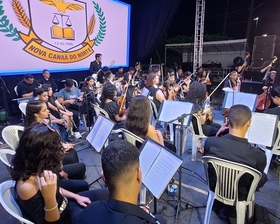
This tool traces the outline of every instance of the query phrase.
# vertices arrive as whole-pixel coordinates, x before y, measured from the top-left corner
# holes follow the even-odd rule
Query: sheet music
[[[142,150],[140,156],[140,164],[142,172],[142,181],[145,186],[150,190],[155,197],[159,198],[167,186],[169,182],[181,164],[183,160],[178,156],[174,154],[158,144],[151,140],[146,140],[143,145]]]
[[[255,109],[256,104],[257,96],[256,94],[252,94],[240,92],[226,92],[226,95],[225,95],[222,107],[225,108],[229,108],[234,105],[239,104],[245,105],[249,107],[251,111],[254,111]]]
[[[100,152],[108,137],[112,130],[114,126],[114,122],[108,119],[101,115],[99,115],[92,129],[86,138],[93,147],[97,152]]]
[[[141,96],[142,95],[146,97],[148,96],[149,92],[149,91],[145,86],[142,90]]]
[[[158,115],[159,113],[159,117],[158,120],[160,121],[167,122],[171,120],[175,119],[183,114],[188,114],[192,112],[193,108],[193,104],[192,103],[177,101],[166,100],[162,101],[160,109]],[[184,125],[187,126],[189,125],[190,120],[191,116],[187,116],[184,121]],[[179,122],[177,121],[172,122],[175,124],[179,124]]]
[[[246,134],[246,137],[250,143],[257,144],[258,144],[271,147],[273,144],[275,139],[276,133],[276,129],[278,122],[278,117],[277,115],[273,115],[262,113],[252,113],[252,120],[251,125],[248,130]]]
[[[142,173],[142,177],[146,176],[146,175],[148,171],[159,154],[161,150],[161,147],[158,145],[152,144],[152,142],[148,141],[145,145],[145,146],[142,150],[140,156],[140,165]]]

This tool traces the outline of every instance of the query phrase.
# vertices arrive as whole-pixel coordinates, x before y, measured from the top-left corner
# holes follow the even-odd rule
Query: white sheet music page
[[[181,158],[173,154],[164,148],[152,142],[148,141],[144,147],[140,155],[140,163],[142,171],[142,181],[144,184],[152,193],[156,198],[160,198],[160,197],[182,162]]]
[[[112,122],[101,115],[99,115],[92,129],[86,138],[93,147],[97,152],[100,152],[108,137],[114,125],[114,122]]]
[[[252,113],[252,120],[251,125],[248,130],[246,134],[246,137],[250,143],[263,145],[266,146],[270,147],[274,144],[273,143],[276,133],[276,129],[278,122],[278,117],[277,115],[273,115],[262,113],[254,113],[256,112]]]

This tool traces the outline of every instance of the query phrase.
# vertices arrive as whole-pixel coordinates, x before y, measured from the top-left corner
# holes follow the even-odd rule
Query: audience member
[[[109,196],[107,200],[98,202],[91,203],[82,213],[78,222],[80,224],[88,224],[93,223],[92,219],[94,218],[94,223],[105,224],[109,223],[112,224],[124,224],[161,223],[166,223],[164,219],[159,215],[153,216],[146,207],[137,206],[139,192],[142,184],[142,175],[139,160],[139,150],[129,142],[121,140],[112,142],[105,148],[102,154],[101,160],[103,172],[103,178],[107,185],[109,190]]]
[[[24,217],[35,223],[56,223],[63,224],[76,222],[84,208],[92,202],[96,200],[102,200],[106,199],[108,194],[106,189],[82,192],[78,194],[73,193],[61,188],[57,184],[57,175],[54,173],[61,171],[61,162],[63,155],[61,148],[63,148],[59,134],[49,125],[42,123],[36,123],[27,128],[23,133],[15,154],[12,159],[12,164],[11,175],[13,180],[16,181],[15,192],[15,197]]]

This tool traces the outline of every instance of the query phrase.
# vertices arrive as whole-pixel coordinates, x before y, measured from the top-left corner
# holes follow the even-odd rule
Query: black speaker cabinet
[[[276,35],[271,35],[267,36],[257,36],[254,38],[254,42],[252,54],[252,64],[251,62],[252,68],[258,68],[262,66],[263,62],[267,61],[268,60],[272,60],[273,56],[274,56],[274,52],[276,39]]]
[[[263,92],[262,87],[263,87],[263,83],[262,82],[248,81],[242,81],[241,86],[240,92],[255,94],[259,95],[260,94]]]

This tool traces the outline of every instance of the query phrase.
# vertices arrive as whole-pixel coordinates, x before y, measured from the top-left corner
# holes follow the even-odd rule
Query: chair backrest
[[[19,141],[19,136],[18,131],[24,131],[24,127],[23,126],[15,125],[10,125],[6,127],[2,130],[2,137],[7,144],[14,150],[18,147]]]
[[[22,217],[22,214],[20,209],[14,198],[12,190],[15,186],[15,182],[11,180],[7,181],[6,181],[0,184],[0,202],[5,210],[11,215],[22,223],[31,224],[33,224],[34,223]]]
[[[14,91],[18,97],[18,95],[17,88],[19,87],[15,86],[14,89]]]
[[[248,194],[246,201],[250,201],[253,199],[256,188],[261,178],[262,174],[257,170],[253,168],[246,165],[237,163],[230,161],[210,156],[203,156],[202,159],[207,180],[207,182],[209,187],[208,166],[210,164],[212,164],[216,174],[215,198],[225,204],[234,206],[238,200],[238,184],[241,177],[246,173],[250,174],[253,178]]]
[[[10,149],[0,149],[0,159],[6,166],[10,167],[11,165],[7,157],[7,155],[11,155],[11,156],[15,154],[15,151]]]
[[[132,144],[136,146],[137,142],[142,143],[144,142],[144,139],[141,138],[129,131],[127,129],[121,128],[121,130],[126,140]]]
[[[99,106],[100,105],[92,104],[94,108],[96,115],[97,116],[99,116],[100,113],[106,117],[106,118],[110,119],[109,115],[108,114],[105,110],[99,107]]]
[[[278,130],[277,138],[276,139],[272,149],[272,153],[276,155],[280,155],[280,122],[278,122],[277,130]]]
[[[27,102],[22,102],[19,104],[19,108],[24,115],[26,115],[26,112]]]
[[[74,86],[78,88],[79,86],[77,81],[73,79],[72,79],[74,83]],[[60,82],[65,83],[66,80],[63,80]]]
[[[157,108],[154,102],[153,101],[153,97],[149,96],[148,97],[148,98],[150,102],[151,107],[155,121],[156,120],[158,119],[158,113]]]
[[[200,118],[196,113],[192,115],[196,120],[197,125],[197,129],[198,133],[196,133],[195,129],[194,131],[194,127],[192,123],[193,122],[190,122],[190,126],[191,130],[193,133],[194,134],[201,136],[205,136],[203,132],[201,124]]]

